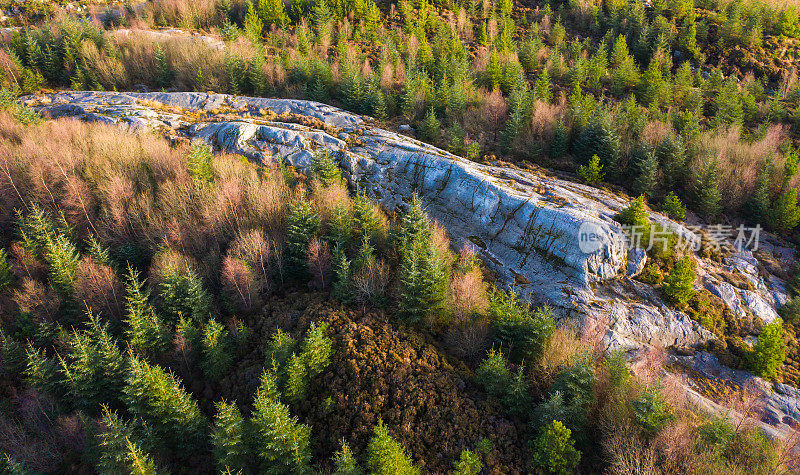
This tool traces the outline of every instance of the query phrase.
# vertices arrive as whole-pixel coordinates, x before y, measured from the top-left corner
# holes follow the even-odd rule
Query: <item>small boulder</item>
[[[642,272],[645,267],[647,260],[647,254],[645,250],[640,248],[636,248],[628,250],[628,265],[627,272],[629,277],[634,277],[638,275]]]

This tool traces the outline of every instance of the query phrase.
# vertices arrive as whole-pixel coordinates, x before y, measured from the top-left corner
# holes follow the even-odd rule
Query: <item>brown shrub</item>
[[[354,294],[355,301],[361,304],[365,304],[377,301],[386,295],[390,279],[390,266],[382,260],[373,260],[367,262],[365,266],[354,274],[353,279]]]
[[[450,301],[452,305],[453,316],[455,321],[460,322],[477,313],[483,312],[486,308],[488,304],[488,300],[487,287],[480,269],[476,267],[463,272],[456,272],[453,277],[450,283]]]
[[[309,284],[312,288],[323,289],[330,283],[332,266],[331,263],[331,255],[329,249],[328,243],[322,239],[314,237],[309,244],[309,248],[307,254],[307,261],[309,270],[313,278],[312,282]]]
[[[80,259],[74,285],[76,299],[84,303],[92,312],[112,321],[118,321],[122,319],[124,298],[123,293],[123,286],[113,269],[108,266],[98,262],[91,257],[87,256]]]
[[[12,293],[12,299],[19,309],[21,313],[30,313],[36,321],[54,321],[56,318],[56,312],[60,303],[58,297],[47,287],[39,281],[24,276],[16,289]]]
[[[478,317],[476,318],[464,318],[455,320],[449,327],[445,338],[445,342],[449,351],[456,356],[471,361],[477,361],[481,359],[489,348],[491,344],[492,334],[492,330],[490,322],[485,317]]]
[[[542,355],[538,364],[535,368],[537,384],[541,387],[548,387],[555,377],[573,364],[576,356],[585,350],[585,346],[576,332],[568,328],[562,327],[558,327],[544,349]]]
[[[227,256],[222,260],[221,281],[222,289],[224,294],[227,298],[234,312],[248,313],[260,307],[262,302],[261,297],[268,289],[268,283],[248,265],[242,260]]]
[[[646,444],[639,435],[638,430],[632,427],[621,427],[604,437],[602,445],[609,467],[609,473],[623,475],[635,474],[640,475],[657,475],[661,473],[658,469],[656,455],[653,449]]]

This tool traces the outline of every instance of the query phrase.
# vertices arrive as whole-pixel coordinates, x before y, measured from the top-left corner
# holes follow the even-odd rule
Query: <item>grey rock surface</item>
[[[142,93],[63,92],[20,99],[52,118],[71,117],[81,120],[115,124],[135,132],[158,130],[169,136],[205,142],[216,149],[229,151],[270,166],[279,161],[306,171],[315,153],[332,153],[349,183],[364,190],[391,211],[403,210],[416,192],[426,205],[429,215],[443,225],[454,243],[472,247],[504,282],[536,302],[551,304],[562,316],[577,316],[603,323],[607,329],[602,341],[608,349],[636,350],[648,347],[701,347],[716,337],[696,322],[663,301],[659,290],[626,277],[640,273],[647,264],[646,251],[639,249],[628,252],[624,231],[613,217],[630,202],[625,197],[603,190],[564,180],[543,172],[525,171],[497,163],[480,165],[395,132],[376,127],[373,120],[320,103],[297,100],[242,97],[201,93]],[[716,295],[738,316],[753,315],[768,323],[779,318],[775,308],[788,300],[785,281],[766,273],[752,253],[744,252],[727,257],[722,264],[697,256],[698,290],[704,288]],[[766,393],[767,406],[772,408],[772,426],[776,434],[797,422],[797,390],[788,386]],[[685,227],[653,212],[650,219],[692,242],[699,238]],[[780,260],[792,261],[791,250],[774,243],[769,246],[780,251]],[[687,391],[708,408],[717,407],[685,383]],[[739,374],[719,372],[716,377],[737,380]],[[697,364],[709,366],[707,358],[701,357]]]

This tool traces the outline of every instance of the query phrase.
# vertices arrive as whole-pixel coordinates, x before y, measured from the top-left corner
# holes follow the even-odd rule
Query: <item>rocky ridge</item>
[[[307,171],[313,156],[323,151],[333,154],[350,185],[360,187],[390,211],[402,210],[416,192],[423,200],[430,215],[445,227],[456,246],[470,245],[507,285],[511,285],[534,301],[554,306],[561,315],[594,320],[609,328],[603,340],[607,348],[629,350],[634,357],[639,350],[650,347],[690,348],[704,345],[716,337],[687,315],[665,304],[654,288],[629,278],[643,269],[647,256],[640,248],[628,251],[624,231],[613,217],[630,202],[626,197],[538,172],[525,171],[499,164],[477,164],[401,134],[379,128],[373,120],[320,103],[297,100],[242,97],[201,93],[139,93],[63,92],[20,99],[52,118],[68,117],[117,125],[138,132],[156,130],[176,140],[198,140],[269,166],[281,162]],[[779,318],[776,310],[788,299],[785,281],[767,270],[750,251],[725,256],[721,263],[697,256],[700,285],[721,299],[731,312],[767,323]],[[795,427],[800,416],[797,404],[784,401],[792,391],[777,392],[761,382],[762,393],[775,412],[764,421],[776,435]],[[686,238],[699,239],[689,229],[654,212],[650,219]],[[776,260],[787,262],[794,258],[788,250],[770,245],[768,249]],[[711,376],[743,386],[742,378],[717,370]]]

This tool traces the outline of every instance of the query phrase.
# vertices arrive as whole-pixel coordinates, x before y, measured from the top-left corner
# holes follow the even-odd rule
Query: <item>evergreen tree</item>
[[[350,208],[342,203],[337,203],[333,209],[330,217],[328,221],[327,239],[331,244],[334,249],[339,249],[344,250],[348,248],[352,242],[353,232],[353,217]]]
[[[340,248],[336,246],[334,253],[334,265],[335,279],[332,291],[332,296],[343,303],[349,303],[353,300],[352,275],[351,262]]]
[[[423,121],[419,124],[418,128],[420,139],[434,144],[438,143],[441,133],[441,124],[437,118],[432,106],[428,111]]]
[[[642,429],[647,436],[651,437],[664,428],[674,417],[658,386],[648,386],[637,399],[632,402],[634,420]]]
[[[574,145],[574,153],[576,160],[580,163],[588,163],[595,154],[600,158],[601,163],[606,170],[613,171],[617,165],[619,150],[619,138],[611,129],[609,125],[605,124],[598,113],[595,113],[590,121],[583,129],[577,138]]]
[[[789,188],[778,196],[770,210],[770,227],[782,234],[791,232],[797,225],[800,220],[800,208],[797,203],[797,190],[794,188]]]
[[[675,190],[684,182],[686,174],[686,157],[683,144],[679,137],[677,137],[672,134],[668,134],[657,146],[655,150],[655,156],[664,178],[664,187],[669,190]]]
[[[670,218],[681,221],[685,219],[686,215],[686,208],[678,197],[671,191],[665,198],[662,207],[662,209]]]
[[[215,417],[211,437],[214,449],[213,449],[218,468],[221,473],[228,469],[231,473],[247,471],[249,458],[248,443],[248,428],[246,423],[235,403],[228,403],[221,401],[216,404],[217,413]]]
[[[581,452],[575,449],[571,431],[559,421],[555,420],[545,427],[534,443],[535,448],[534,455],[534,466],[540,470],[547,473],[568,475],[574,473],[581,459]]]
[[[420,470],[414,466],[413,462],[401,445],[391,437],[386,426],[379,420],[378,424],[375,428],[375,434],[370,440],[367,447],[367,463],[370,473],[377,475],[416,475],[420,473]]]
[[[765,160],[760,170],[756,181],[754,190],[745,204],[745,213],[752,223],[761,223],[766,222],[769,218],[769,214],[772,203],[772,198],[770,190],[771,182],[770,178],[774,168],[770,160]]]
[[[714,100],[714,108],[716,111],[714,118],[714,124],[717,126],[728,126],[742,123],[744,118],[744,114],[742,102],[742,96],[737,83],[734,80],[730,79],[726,81]]]
[[[710,159],[703,163],[695,179],[694,187],[694,208],[702,215],[709,219],[715,217],[720,211],[721,193],[718,186],[718,166],[715,159]]]
[[[341,183],[342,179],[341,174],[337,165],[329,153],[317,153],[312,158],[312,164],[314,172],[325,187],[338,183]]]
[[[360,190],[353,200],[353,235],[361,237],[366,236],[372,246],[377,246],[385,236],[386,231],[384,222],[379,211],[371,200]]]
[[[300,356],[293,353],[286,362],[285,371],[285,395],[288,400],[294,402],[303,400],[306,396],[309,379],[308,368],[304,359]]]
[[[77,272],[80,255],[76,247],[66,235],[58,233],[53,239],[48,239],[45,247],[44,254],[45,259],[50,267],[49,275],[51,284],[54,290],[63,298],[69,301],[72,300],[74,290],[73,285]]]
[[[75,331],[72,340],[72,352],[68,360],[61,361],[69,396],[74,406],[91,414],[98,414],[101,404],[119,405],[119,397],[125,383],[126,361],[115,341],[107,332],[107,326],[102,325],[98,317],[89,313],[89,330],[84,332]]]
[[[552,100],[552,85],[549,73],[546,67],[544,68],[537,77],[535,83],[533,91],[535,99],[550,103]]]
[[[275,375],[265,372],[254,403],[252,423],[257,435],[256,445],[259,449],[259,453],[267,473],[310,473],[310,462],[311,458],[310,441],[311,431],[309,427],[298,422],[296,418],[291,415],[288,407],[280,402],[275,384]]]
[[[103,406],[103,421],[104,431],[98,435],[99,455],[97,466],[98,472],[110,474],[154,475],[158,473],[152,457],[143,449],[142,444],[129,426],[118,417],[116,413]]]
[[[682,306],[686,304],[694,296],[695,292],[693,284],[696,276],[693,266],[693,262],[691,256],[686,256],[677,262],[672,270],[665,279],[664,288],[663,288],[666,295],[671,301]]]
[[[578,177],[584,182],[592,186],[595,186],[601,182],[604,177],[603,168],[597,155],[594,155],[588,165],[580,165],[577,172]]]
[[[304,199],[299,199],[292,203],[287,225],[286,252],[286,260],[289,274],[296,279],[302,281],[308,279],[307,258],[308,247],[310,242],[320,229],[320,219],[312,203]]]
[[[750,355],[750,366],[755,373],[767,379],[774,380],[778,375],[778,371],[783,364],[786,357],[786,345],[783,335],[783,328],[780,321],[776,321],[763,327],[751,354]]]
[[[228,332],[223,325],[213,319],[209,319],[204,328],[201,344],[202,358],[201,366],[206,377],[216,382],[225,375],[233,363],[233,343]]]
[[[130,356],[129,371],[123,393],[123,397],[131,414],[141,418],[149,424],[155,439],[161,442],[167,451],[184,460],[192,457],[196,452],[205,450],[207,442],[206,435],[207,422],[200,410],[196,401],[185,391],[176,377],[156,365],[151,365],[139,357]]]
[[[554,127],[553,134],[553,139],[550,146],[550,155],[554,158],[560,158],[567,154],[569,146],[569,135],[565,125],[564,125],[563,121],[559,120]]]
[[[259,0],[258,13],[259,17],[263,23],[264,27],[269,28],[274,25],[281,29],[289,23],[289,19],[285,11],[283,0]]]
[[[344,439],[341,442],[341,449],[335,453],[333,458],[335,467],[333,474],[336,475],[362,475],[363,473],[359,466],[351,449]]]
[[[478,475],[484,466],[480,461],[479,455],[469,450],[463,450],[458,461],[454,462],[454,468],[453,475]]]
[[[554,318],[551,310],[545,307],[532,312],[529,302],[520,302],[515,291],[512,289],[507,293],[499,291],[493,294],[486,314],[492,319],[495,330],[495,337],[500,344],[509,349],[511,360],[517,362],[524,360],[537,362],[552,336],[555,330]]]
[[[138,272],[129,267],[126,285],[127,317],[126,322],[127,326],[126,333],[130,346],[142,355],[149,357],[158,357],[166,351],[170,342],[170,333],[156,313],[149,301],[149,292],[140,279]]]
[[[305,335],[300,356],[307,368],[309,377],[313,377],[319,374],[329,365],[332,352],[332,341],[324,335],[328,327],[327,323],[316,324],[312,322]]]
[[[5,249],[0,248],[0,292],[3,292],[6,288],[10,287],[13,282],[13,275],[6,251]]]
[[[201,323],[207,319],[211,311],[211,297],[204,288],[202,281],[195,271],[190,269],[181,270],[171,267],[166,269],[162,275],[159,285],[158,314],[162,316],[169,325],[175,325],[181,318],[185,318],[192,322]]]
[[[446,267],[427,245],[427,242],[415,241],[409,247],[405,249],[400,271],[401,291],[401,297],[399,305],[402,318],[409,323],[417,323],[427,316],[435,312],[444,312],[449,279]]]
[[[644,143],[640,143],[633,155],[631,163],[631,173],[633,177],[632,190],[635,195],[643,195],[651,199],[656,191],[657,179],[658,163],[653,150],[650,146]]]
[[[498,88],[500,85],[502,80],[503,74],[499,59],[499,56],[496,50],[493,50],[490,57],[484,73],[485,83],[488,89],[492,90]]]
[[[198,184],[202,185],[212,183],[214,179],[212,166],[213,156],[212,149],[207,144],[198,142],[193,144],[191,149],[187,157],[187,165],[189,173]]]
[[[664,85],[664,81],[660,66],[657,60],[652,60],[648,68],[642,77],[637,93],[637,98],[641,104],[650,107],[654,105],[658,107]]]
[[[27,358],[24,374],[27,384],[39,391],[52,395],[57,399],[63,401],[68,389],[65,383],[62,369],[63,367],[51,358],[47,357],[44,351],[35,348],[29,343],[26,353]]]

